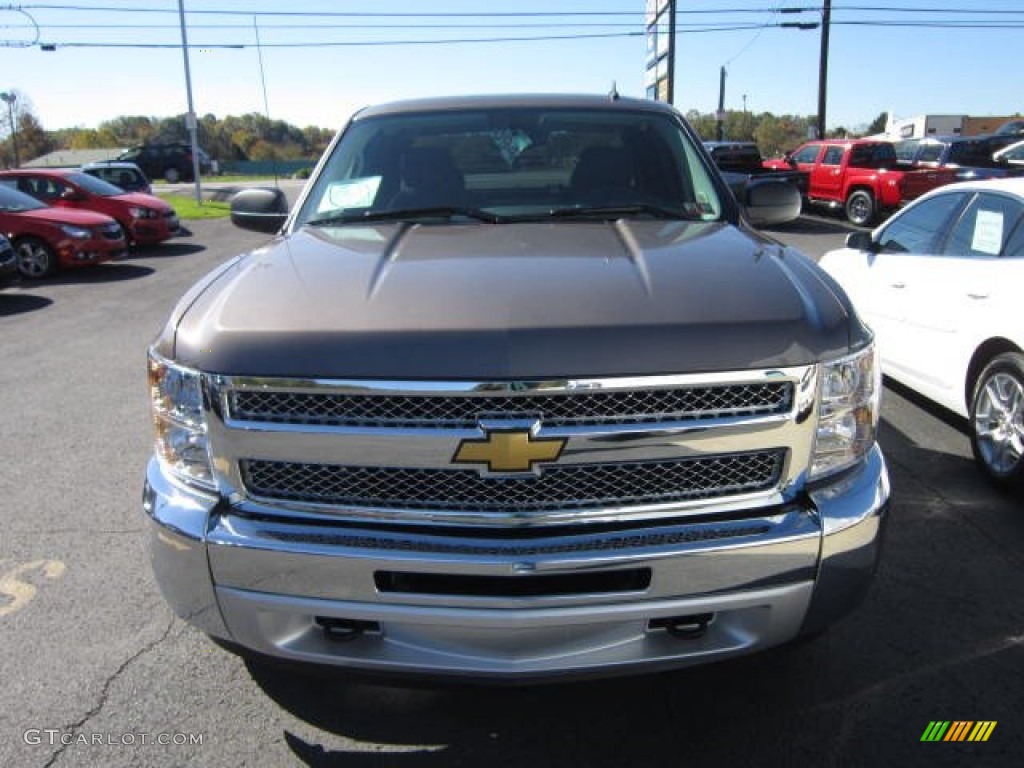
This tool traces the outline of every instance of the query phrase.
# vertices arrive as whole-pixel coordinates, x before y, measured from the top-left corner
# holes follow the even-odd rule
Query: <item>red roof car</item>
[[[17,268],[24,277],[38,278],[50,275],[58,269],[99,263],[122,257],[127,253],[127,246],[121,226],[109,216],[89,211],[62,210],[47,206],[39,201],[10,187],[8,182],[0,181],[0,231],[11,240],[17,255]]]
[[[17,189],[51,206],[91,210],[111,216],[121,224],[131,245],[157,244],[179,234],[179,220],[172,206],[157,197],[141,193],[131,193],[100,179],[79,171],[61,170],[19,169],[0,172],[0,184],[15,180]]]

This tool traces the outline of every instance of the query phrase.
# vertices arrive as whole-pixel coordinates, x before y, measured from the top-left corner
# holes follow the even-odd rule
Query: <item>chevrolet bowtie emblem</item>
[[[526,430],[498,431],[488,432],[485,439],[468,439],[461,442],[453,459],[453,463],[486,464],[490,472],[526,472],[531,470],[536,462],[551,462],[558,459],[566,442],[565,438],[551,438],[535,439],[531,431]]]

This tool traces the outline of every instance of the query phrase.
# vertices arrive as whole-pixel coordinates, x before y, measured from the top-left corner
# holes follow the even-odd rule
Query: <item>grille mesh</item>
[[[512,395],[492,395],[478,393],[463,395],[378,395],[237,390],[229,394],[229,407],[232,418],[243,421],[340,426],[426,428],[473,428],[480,418],[521,417],[525,415],[542,419],[546,427],[686,421],[733,416],[785,414],[791,409],[794,386],[789,382],[761,383],[628,391],[585,391]]]
[[[239,462],[243,480],[249,494],[269,500],[289,500],[356,508],[423,509],[512,513],[655,504],[710,498],[769,489],[778,483],[782,470],[785,450],[774,450],[664,461],[547,467],[540,476],[482,476],[475,470],[380,468],[248,460]]]

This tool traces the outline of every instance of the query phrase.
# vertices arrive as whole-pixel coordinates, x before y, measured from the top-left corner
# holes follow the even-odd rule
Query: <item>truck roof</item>
[[[642,111],[654,113],[679,114],[673,106],[653,100],[604,95],[582,94],[494,94],[484,95],[435,97],[397,101],[367,107],[357,112],[356,119],[386,115],[431,111],[531,107],[602,108],[614,111]]]

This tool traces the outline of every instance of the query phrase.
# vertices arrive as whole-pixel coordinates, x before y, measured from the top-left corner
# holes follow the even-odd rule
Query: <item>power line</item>
[[[438,38],[420,39],[414,38],[398,40],[364,40],[280,43],[261,43],[262,48],[360,47],[381,46],[462,44],[600,39],[644,36],[644,32],[639,30],[634,32],[622,32],[602,34],[556,35],[518,37],[512,36],[477,38]],[[180,49],[182,44],[166,43],[106,43],[84,42],[51,43],[58,47],[84,47],[174,49]],[[190,44],[190,48],[229,48],[236,49],[253,48],[253,44],[203,44]]]
[[[643,19],[643,11],[496,11],[450,12],[427,11],[417,12],[344,11],[257,11],[242,9],[221,9],[193,8],[188,11],[188,15],[264,17],[367,18],[509,18],[630,17]],[[936,7],[860,5],[846,5],[833,8],[833,12],[860,11],[902,13],[995,14],[1024,15],[1024,9],[962,8]],[[3,7],[0,10],[43,10],[93,12],[177,14],[175,10],[166,8],[119,6],[91,6],[38,3]],[[677,9],[677,15],[744,14],[762,14],[778,10],[778,6],[702,8],[700,9]],[[787,6],[781,12],[820,12],[820,6]]]

